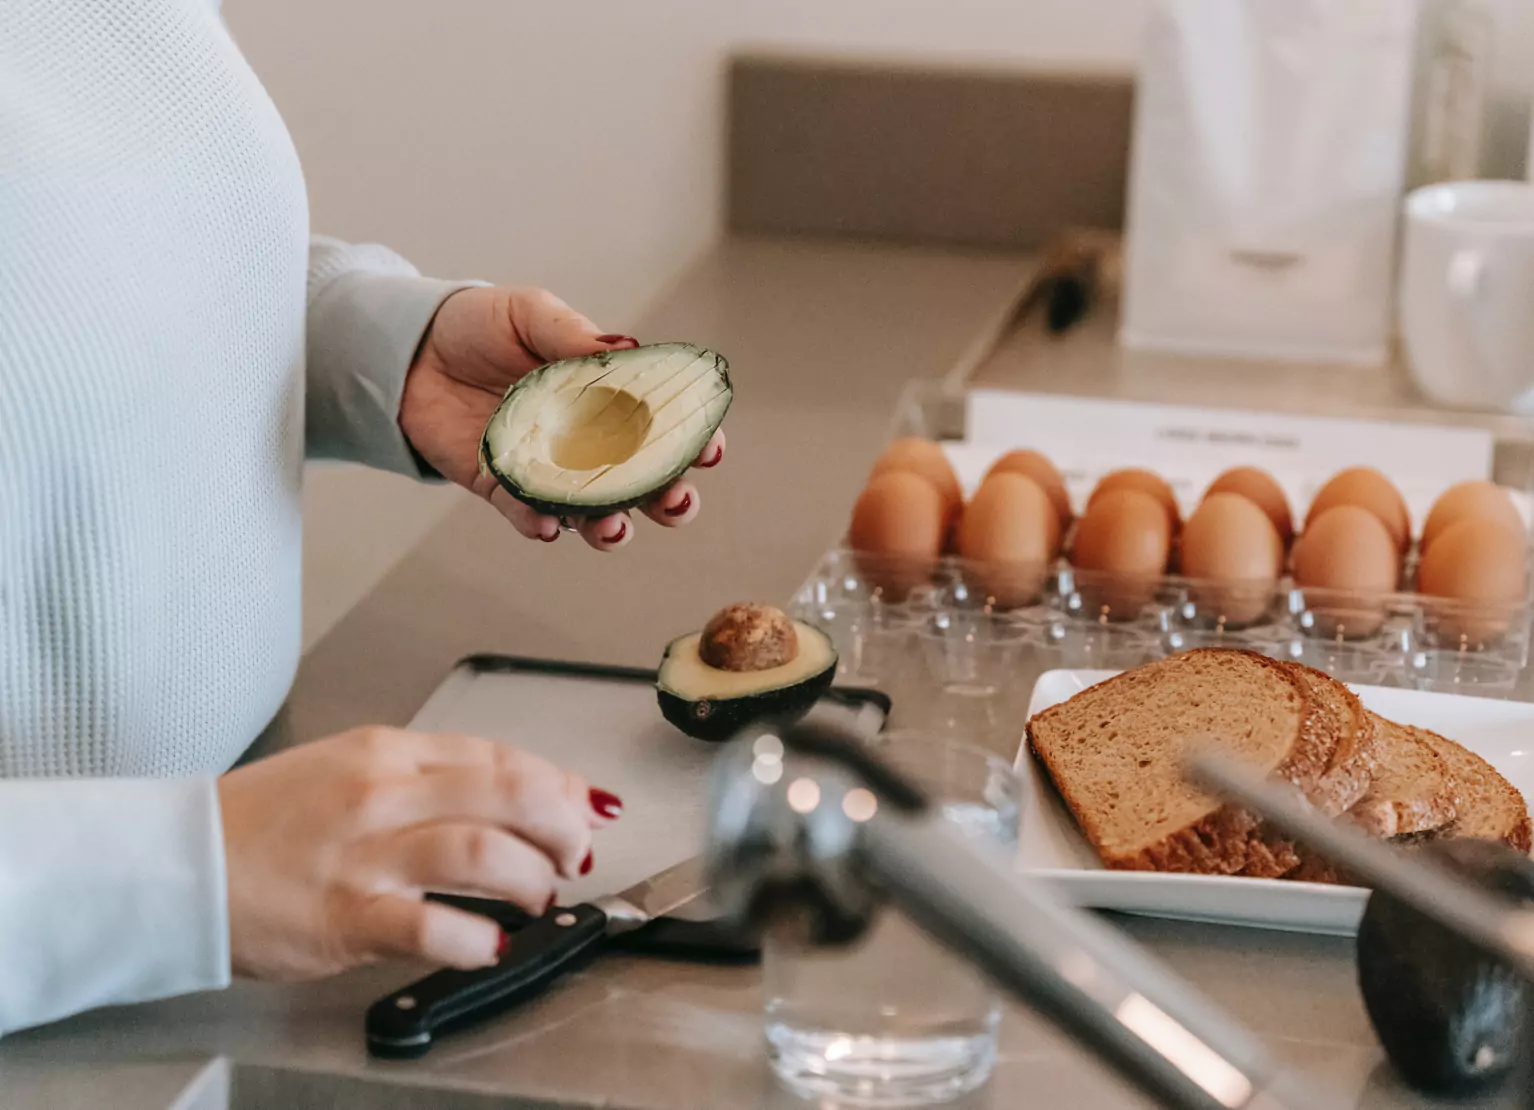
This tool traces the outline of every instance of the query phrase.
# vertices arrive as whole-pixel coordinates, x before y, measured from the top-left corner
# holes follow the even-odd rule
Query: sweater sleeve
[[[0,1034],[102,1006],[137,1002],[227,986],[230,976],[225,865],[216,779],[174,780],[0,780]]]
[[[422,479],[433,476],[415,456],[397,422],[405,377],[422,339],[440,304],[454,291],[484,283],[440,281],[421,277],[412,265],[389,249],[373,244],[356,245],[317,235],[311,241],[308,281],[306,432],[307,454],[312,458],[348,460]]]

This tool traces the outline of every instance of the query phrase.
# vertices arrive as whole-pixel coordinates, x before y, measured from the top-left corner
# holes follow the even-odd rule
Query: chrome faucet
[[[822,719],[737,740],[721,755],[712,784],[708,856],[713,895],[722,911],[750,924],[790,928],[809,945],[837,945],[856,939],[887,902],[1097,1055],[1142,1091],[1177,1110],[1324,1110],[1330,1103],[1283,1074],[1260,1041],[1169,970],[1099,919],[1062,901],[1045,884],[1014,872],[1003,853],[964,835],[861,743],[856,731]]]

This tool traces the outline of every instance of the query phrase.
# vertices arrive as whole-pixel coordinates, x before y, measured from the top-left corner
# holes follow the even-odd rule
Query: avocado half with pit
[[[723,609],[700,631],[676,639],[667,646],[657,677],[658,702],[666,719],[685,734],[711,743],[728,740],[749,726],[765,723],[785,724],[803,717],[830,687],[837,669],[837,652],[827,634],[766,605],[740,604]]]
[[[559,517],[602,516],[648,501],[686,471],[722,423],[733,398],[727,360],[712,351],[687,343],[662,343],[548,363],[513,384],[486,425],[480,448],[480,464],[515,498],[541,512]]]

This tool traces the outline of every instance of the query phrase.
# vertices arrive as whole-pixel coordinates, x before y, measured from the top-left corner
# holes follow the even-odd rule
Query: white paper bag
[[[1156,0],[1140,71],[1129,201],[1122,339],[1125,346],[1262,358],[1379,363],[1387,355],[1396,228],[1408,149],[1419,0]]]

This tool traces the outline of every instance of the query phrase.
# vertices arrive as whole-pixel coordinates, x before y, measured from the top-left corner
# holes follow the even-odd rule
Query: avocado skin
[[[525,388],[530,388],[537,378],[566,362],[580,361],[578,357],[545,364],[526,375],[510,387],[495,411],[481,436],[479,448],[481,462],[507,493],[520,502],[545,515],[572,518],[597,518],[637,507],[648,502],[688,471],[692,465],[691,459],[668,473],[647,489],[630,498],[600,505],[574,505],[540,499],[528,493],[488,461],[489,426],[514,394]],[[725,410],[720,417],[720,425],[733,401],[733,383],[730,378],[727,361],[715,354],[716,367],[725,385],[730,391]]]
[[[662,687],[658,687],[658,700],[664,718],[685,734],[696,739],[713,743],[728,741],[748,727],[770,722],[785,725],[802,718],[831,686],[837,669],[835,657],[823,671],[790,686],[719,700],[688,700]],[[707,715],[699,716],[699,706],[708,706]]]
[[[1515,1069],[1523,1045],[1529,999],[1526,986],[1512,970],[1483,954],[1466,941],[1386,893],[1372,892],[1357,934],[1358,978],[1371,1023],[1397,1072],[1416,1090],[1439,1096],[1463,1096],[1488,1091],[1503,1082]],[[1438,842],[1425,850],[1513,903],[1534,901],[1534,861],[1497,842],[1467,839]]]

